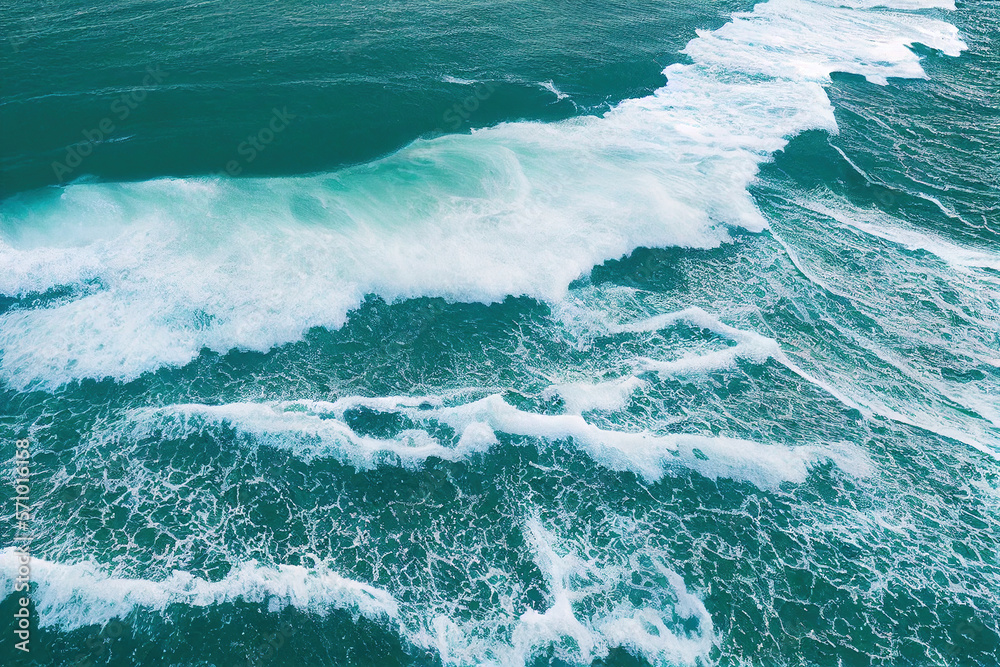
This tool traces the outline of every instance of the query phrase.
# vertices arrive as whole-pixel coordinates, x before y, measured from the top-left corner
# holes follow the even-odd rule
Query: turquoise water
[[[31,449],[31,653],[18,652],[10,619],[0,638],[3,665],[1000,665],[1000,48],[1000,3],[933,0],[669,4],[132,2],[110,6],[55,1],[3,8],[0,248],[0,436],[7,459],[25,437]],[[13,619],[19,527],[3,522],[0,613]]]

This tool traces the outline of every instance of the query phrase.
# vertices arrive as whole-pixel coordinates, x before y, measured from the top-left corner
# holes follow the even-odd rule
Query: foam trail
[[[32,594],[41,627],[55,627],[67,631],[124,617],[139,608],[162,612],[171,604],[180,604],[201,607],[239,600],[252,603],[266,603],[272,612],[290,606],[306,610],[326,612],[336,609],[348,610],[373,619],[396,617],[399,603],[388,592],[341,576],[322,565],[316,568],[287,565],[264,567],[251,562],[234,567],[224,579],[212,582],[179,570],[161,581],[110,576],[91,561],[65,565],[33,557],[31,564],[31,579],[36,587]],[[12,547],[0,551],[0,590],[12,592],[18,557]]]
[[[800,236],[803,258],[778,235],[774,235],[800,273],[823,290],[851,302],[861,312],[878,323],[872,331],[844,326],[838,318],[830,318],[827,323],[855,350],[878,360],[898,376],[889,392],[877,374],[860,374],[835,362],[813,363],[814,373],[831,378],[828,383],[840,386],[839,395],[850,395],[862,414],[878,415],[969,445],[997,459],[1000,455],[995,381],[984,373],[976,383],[946,378],[944,370],[996,366],[994,340],[1000,329],[998,280],[994,272],[1000,270],[1000,255],[988,249],[979,249],[952,242],[926,230],[917,230],[898,219],[876,210],[861,208],[826,197],[796,198],[787,200],[850,232],[844,246],[859,254],[873,256],[871,272],[845,274],[824,259],[824,253],[815,251],[829,242],[826,234]],[[907,352],[924,346],[946,352],[950,360],[933,363]],[[885,283],[886,289],[872,289],[872,285]],[[813,267],[807,267],[803,259],[808,256]],[[943,295],[939,285],[947,285]]]
[[[546,598],[544,610],[527,609],[513,618],[504,619],[510,630],[505,642],[486,640],[474,623],[460,623],[442,614],[434,618],[427,628],[413,637],[414,643],[436,649],[445,665],[498,665],[522,667],[540,655],[550,654],[563,664],[591,664],[595,659],[607,658],[610,648],[621,647],[655,665],[705,665],[717,640],[711,616],[700,599],[688,591],[681,577],[655,558],[651,566],[632,560],[594,558],[594,549],[561,539],[535,516],[527,521],[523,529],[533,560],[545,581]],[[636,577],[647,579],[641,606],[630,601],[627,593]],[[613,593],[614,604],[601,599]]]
[[[766,445],[744,439],[683,434],[659,434],[601,429],[577,414],[548,415],[519,410],[505,401],[498,393],[471,402],[446,407],[444,397],[347,397],[334,402],[303,400],[268,404],[244,403],[215,406],[189,404],[131,411],[127,437],[147,437],[151,432],[177,438],[224,426],[234,429],[258,444],[287,449],[306,460],[329,456],[363,470],[390,463],[415,468],[431,456],[457,462],[485,452],[499,443],[496,433],[532,438],[541,443],[566,442],[586,453],[599,464],[615,471],[632,471],[652,483],[678,467],[691,468],[712,479],[723,477],[751,482],[761,488],[775,489],[783,482],[803,483],[811,466],[830,460],[847,473],[864,477],[872,468],[862,449],[845,444],[787,446],[775,444]],[[404,429],[393,439],[375,439],[356,432],[346,423],[346,414],[359,408],[403,415],[416,427]],[[455,442],[445,443],[430,433],[435,425],[448,425],[456,434]]]
[[[130,433],[133,437],[148,437],[156,430],[163,429],[167,436],[180,437],[222,424],[230,424],[251,435],[261,444],[278,448],[293,447],[297,455],[307,460],[332,455],[361,469],[369,469],[394,456],[404,467],[417,467],[431,456],[447,460],[456,460],[488,447],[489,441],[482,442],[486,447],[469,445],[470,439],[454,448],[447,447],[423,431],[412,429],[402,432],[394,439],[377,438],[359,434],[340,419],[327,419],[323,413],[295,404],[233,403],[222,405],[183,404],[160,409],[139,409],[131,411],[129,418],[134,426]],[[287,434],[294,434],[294,441],[287,438]]]
[[[8,295],[59,294],[0,314],[0,378],[14,388],[52,388],[83,377],[128,380],[165,365],[184,365],[206,348],[222,352],[235,348],[261,350],[300,338],[312,326],[339,327],[367,293],[391,300],[437,295],[451,300],[493,302],[515,294],[558,303],[572,281],[599,263],[642,246],[709,248],[726,242],[733,226],[758,231],[767,226],[746,190],[760,164],[795,135],[809,129],[838,130],[824,87],[832,71],[854,72],[882,84],[890,77],[925,77],[917,55],[907,46],[919,42],[955,56],[965,47],[951,24],[903,10],[951,6],[947,0],[827,3],[804,0],[770,0],[713,32],[703,32],[684,49],[693,62],[666,68],[667,84],[646,98],[625,101],[602,117],[579,117],[557,123],[509,123],[475,133],[418,141],[390,157],[323,176],[251,180],[175,179],[123,184],[74,184],[54,193],[48,191],[15,197],[0,204],[0,293]]]
[[[710,331],[735,342],[734,346],[701,355],[689,355],[677,360],[664,361],[642,357],[633,364],[638,372],[655,372],[661,375],[679,375],[710,372],[732,368],[741,357],[757,364],[772,358],[789,367],[794,365],[784,354],[776,340],[763,336],[752,331],[742,330],[728,325],[699,307],[690,307],[683,310],[659,315],[625,324],[610,323],[604,318],[603,326],[610,333],[636,333],[657,331],[685,322]]]
[[[892,220],[897,225],[887,224],[886,216],[874,211],[852,210],[849,214],[838,210],[819,201],[800,200],[794,203],[803,208],[827,217],[843,225],[877,238],[891,242],[911,250],[921,250],[929,253],[957,268],[987,268],[1000,272],[1000,254],[964,247],[930,233],[899,227],[898,221]]]
[[[514,645],[519,657],[531,655],[533,647],[551,644],[562,637],[573,637],[583,662],[590,662],[596,657],[605,657],[608,646],[626,646],[655,664],[668,663],[694,665],[707,658],[715,640],[712,619],[701,600],[688,592],[680,576],[663,566],[657,564],[668,584],[665,588],[677,598],[671,610],[652,607],[636,608],[628,603],[620,605],[613,615],[584,622],[574,610],[574,603],[583,600],[594,591],[581,590],[576,581],[599,581],[598,588],[614,586],[617,580],[627,575],[625,569],[596,567],[573,551],[567,551],[552,532],[546,530],[538,518],[528,521],[525,531],[535,554],[535,561],[546,579],[551,605],[543,612],[529,610],[523,614],[514,633]],[[674,615],[696,621],[696,631],[689,634],[673,630],[668,626]]]
[[[732,366],[738,358],[746,358],[759,364],[769,357],[847,406],[869,417],[876,415],[966,444],[994,458],[1000,458],[1000,454],[989,442],[986,436],[979,437],[947,423],[922,416],[906,414],[870,392],[865,392],[864,398],[854,398],[849,390],[844,390],[806,370],[784,353],[776,340],[730,326],[697,306],[624,324],[609,323],[603,315],[594,316],[596,324],[604,330],[613,333],[629,333],[657,331],[686,321],[735,341],[737,345],[717,352],[670,361],[640,359],[636,365],[637,370],[672,375],[719,370]],[[974,405],[988,422],[995,423],[995,410],[985,402]],[[794,264],[811,280],[831,293],[837,293],[817,279],[813,279],[798,263],[798,258],[786,247]],[[900,360],[883,360],[907,375],[907,365]],[[922,379],[913,376],[911,371],[907,377],[918,382]],[[870,349],[873,354],[880,356],[876,350]]]
[[[568,98],[569,96],[568,94],[564,93],[557,88],[552,80],[543,82],[539,82],[537,85],[543,89],[548,91],[555,95],[557,101]]]
[[[548,650],[576,665],[607,656],[609,648],[621,646],[655,664],[696,665],[705,660],[717,640],[712,620],[702,601],[688,590],[680,576],[655,559],[652,564],[635,562],[593,557],[595,550],[561,540],[536,517],[528,520],[523,528],[530,553],[544,578],[548,597],[546,610],[511,609],[485,622],[453,619],[426,590],[404,606],[388,591],[339,576],[323,563],[310,567],[282,565],[263,566],[250,562],[235,566],[225,578],[212,582],[179,570],[160,580],[114,576],[92,562],[62,563],[32,558],[33,597],[40,627],[68,631],[109,622],[140,611],[163,613],[171,606],[208,607],[238,600],[263,605],[273,614],[290,606],[314,613],[324,614],[343,609],[389,626],[413,645],[437,652],[446,666],[498,665],[522,667]],[[18,557],[12,547],[0,551],[0,592],[12,593]],[[640,572],[646,580],[641,607],[628,601],[627,592]],[[484,626],[499,626],[500,633],[483,633]]]

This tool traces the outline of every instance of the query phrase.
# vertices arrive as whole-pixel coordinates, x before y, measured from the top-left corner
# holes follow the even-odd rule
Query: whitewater
[[[5,312],[0,320],[0,375],[15,388],[52,388],[83,378],[130,380],[164,365],[184,365],[206,348],[263,350],[298,339],[312,327],[338,328],[369,293],[390,301],[426,296],[489,303],[519,294],[554,303],[564,298],[570,283],[604,260],[618,258],[638,247],[712,248],[726,241],[733,226],[757,232],[767,227],[746,189],[763,161],[805,130],[838,131],[823,85],[834,71],[859,74],[878,84],[890,77],[924,77],[918,57],[908,46],[918,42],[956,57],[964,46],[953,25],[902,10],[919,7],[912,2],[853,5],[774,0],[691,42],[685,50],[694,63],[666,68],[667,84],[650,97],[626,101],[602,117],[585,116],[558,123],[508,123],[472,133],[419,141],[383,160],[313,177],[269,179],[168,179],[136,183],[85,183],[8,200],[2,210],[4,241],[0,290],[9,296],[60,294],[38,307]]]
[[[915,44],[957,58],[967,46],[943,12],[956,9],[951,0],[769,0],[688,42],[687,62],[666,67],[664,87],[605,112],[556,122],[508,122],[464,134],[423,138],[377,160],[322,174],[267,178],[192,177],[118,183],[81,181],[56,189],[19,194],[0,204],[0,293],[19,302],[0,314],[0,380],[15,392],[54,394],[101,381],[117,387],[191,364],[203,356],[288,349],[318,329],[338,331],[373,297],[394,305],[417,299],[443,299],[446,305],[502,305],[523,296],[547,307],[546,324],[575,352],[612,340],[617,353],[546,375],[530,387],[483,385],[443,388],[421,381],[410,394],[358,395],[335,387],[324,399],[302,391],[294,372],[245,396],[195,396],[101,411],[76,449],[81,461],[142,455],[158,440],[232,443],[255,462],[281,451],[291,472],[333,460],[349,475],[427,471],[442,462],[480,469],[506,449],[586,458],[608,475],[633,474],[636,498],[670,476],[733,481],[737,504],[832,477],[831,512],[795,533],[807,545],[857,530],[864,541],[883,530],[905,536],[912,527],[898,517],[832,498],[842,489],[878,483],[887,461],[847,438],[739,436],[702,418],[694,432],[673,430],[684,416],[666,411],[659,384],[704,387],[714,375],[751,367],[790,378],[808,399],[959,442],[971,455],[1000,460],[1000,416],[993,379],[977,384],[932,374],[926,367],[844,325],[837,331],[892,369],[850,368],[852,359],[787,345],[775,331],[756,331],[747,310],[689,304],[671,309],[632,288],[607,286],[587,278],[595,268],[645,248],[720,249],[747,235],[771,235],[806,282],[834,299],[851,300],[893,334],[917,346],[929,334],[909,318],[893,315],[877,288],[824,273],[799,255],[761,211],[750,190],[762,168],[798,134],[839,130],[826,88],[834,72],[858,75],[874,85],[926,77]],[[556,520],[533,511],[514,519],[528,567],[545,585],[534,609],[521,606],[516,578],[464,543],[451,558],[427,553],[419,575],[392,579],[393,563],[372,567],[369,578],[340,571],[334,559],[315,552],[299,553],[308,565],[273,562],[255,538],[217,548],[233,568],[213,580],[165,559],[149,567],[122,548],[112,558],[51,539],[33,569],[40,627],[69,632],[146,612],[246,603],[322,616],[337,611],[371,622],[448,665],[529,665],[541,657],[587,665],[620,649],[656,665],[715,665],[724,636],[705,603],[709,589],[686,582],[670,551],[650,536],[648,518],[620,507],[603,512],[621,536],[607,542],[597,529],[570,537],[565,513]],[[980,332],[1000,331],[1000,253],[944,239],[887,216],[816,196],[795,202],[845,233],[885,243],[906,262],[928,262],[955,290],[954,316],[974,319],[975,334],[947,338],[963,357],[1000,368],[1000,354]],[[484,613],[467,612],[436,585],[435,571],[464,567],[475,573],[470,589],[485,591]],[[106,474],[100,483],[140,509],[160,500],[156,475],[140,466],[121,485]],[[193,508],[178,543],[225,542],[226,526],[214,507]],[[167,495],[194,484],[169,455]],[[12,591],[15,553],[0,551],[0,587]],[[933,574],[894,575],[882,582],[885,589],[935,581]],[[989,570],[975,595],[997,603],[1000,579]],[[55,486],[89,473],[75,463],[61,467]],[[542,366],[522,343],[514,357],[533,373]],[[353,545],[375,558],[374,538],[359,529]],[[569,479],[579,469],[571,460],[561,472],[534,462],[536,470]],[[873,594],[851,582],[839,584],[855,598]],[[998,490],[984,482],[979,490],[997,506]],[[756,555],[718,550],[734,562]]]

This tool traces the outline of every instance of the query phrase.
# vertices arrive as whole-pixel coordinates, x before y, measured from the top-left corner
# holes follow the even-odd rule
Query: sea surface
[[[801,666],[1000,665],[1000,3],[996,0],[699,0],[463,0],[197,0],[3,0],[0,12],[0,457],[5,461],[0,551],[0,664],[148,666]],[[19,546],[30,548],[30,653],[17,648]],[[16,490],[15,451],[29,450],[30,489]],[[15,518],[16,496],[26,490],[31,516]]]

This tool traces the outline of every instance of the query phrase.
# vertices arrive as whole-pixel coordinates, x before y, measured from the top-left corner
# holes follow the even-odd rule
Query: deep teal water
[[[389,3],[132,2],[109,5],[55,1],[4,7],[7,44],[0,57],[4,73],[3,123],[18,130],[3,134],[4,194],[87,176],[125,180],[222,172],[241,142],[267,124],[276,105],[297,116],[290,129],[244,168],[243,175],[302,174],[370,160],[424,136],[521,119],[553,120],[604,110],[623,99],[648,94],[663,84],[662,72],[698,28],[720,26],[732,11],[749,7],[747,3],[717,2],[698,5],[646,3],[393,2]],[[71,174],[56,174],[50,163],[66,160],[67,149],[109,116],[116,128]],[[444,115],[478,91],[464,80],[492,85],[488,100],[470,113]],[[539,84],[550,81],[573,97],[560,100]],[[123,94],[144,97],[141,102],[113,105]],[[147,67],[163,74],[147,81]]]
[[[3,7],[0,241],[0,439],[8,459],[18,437],[31,439],[32,653],[17,652],[10,619],[0,638],[3,665],[995,665],[1000,663],[1000,48],[1000,4],[851,8],[792,0],[767,3],[384,3],[134,2],[103,6],[57,1]],[[4,521],[1,582],[14,590],[16,523]],[[12,619],[18,595],[6,594],[0,616]]]

